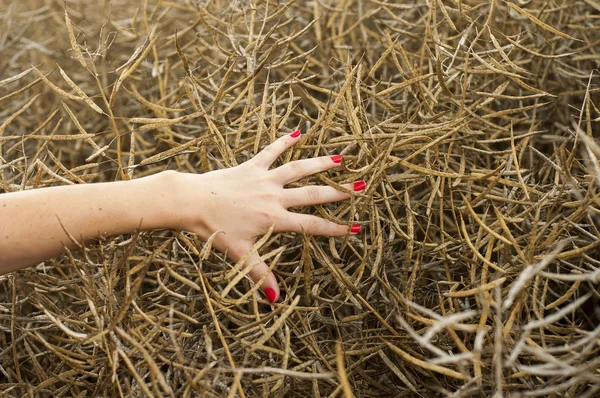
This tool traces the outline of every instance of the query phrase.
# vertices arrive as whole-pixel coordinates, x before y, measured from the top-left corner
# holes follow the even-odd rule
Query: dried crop
[[[390,0],[238,1],[166,1],[0,0],[0,192],[136,178],[167,169],[201,173],[242,163],[280,135],[301,128],[304,138],[280,162],[335,153],[344,155],[343,170],[318,175],[309,181],[334,186],[364,178],[368,190],[351,201],[298,210],[345,223],[362,222],[364,233],[340,239],[273,233],[261,241],[260,253],[268,255],[282,287],[282,301],[271,307],[246,278],[234,284],[234,264],[186,231],[156,231],[104,239],[23,271],[0,277],[0,382],[5,396],[279,396],[596,396],[600,389],[600,318],[598,283],[600,279],[600,130],[600,2],[596,0],[435,0],[399,2]]]

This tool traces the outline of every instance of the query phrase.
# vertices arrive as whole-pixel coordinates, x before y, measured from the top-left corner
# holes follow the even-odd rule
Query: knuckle
[[[315,201],[319,199],[321,195],[320,194],[320,190],[316,187],[309,187],[307,190],[307,194],[310,200]]]
[[[272,225],[276,225],[280,223],[281,223],[282,219],[283,219],[280,213],[281,212],[275,211],[270,214],[269,221],[270,224],[269,227]]]
[[[276,189],[264,194],[264,199],[268,202],[271,207],[271,212],[272,210],[273,214],[278,207],[276,207],[277,205],[281,206],[284,200],[284,194],[279,190],[274,190]]]
[[[240,170],[242,170],[249,175],[254,176],[259,175],[259,174],[262,170],[263,169],[259,166],[258,159],[259,158],[254,158],[249,161],[243,163],[237,166]]]
[[[290,163],[289,163],[291,171],[295,174],[302,174],[304,168],[300,161],[295,161]]]
[[[249,270],[248,275],[253,281],[257,281],[258,280],[262,277],[263,273],[261,269],[260,264],[256,264]]]
[[[258,215],[257,226],[261,233],[265,233],[272,226],[276,227],[279,222],[280,222],[281,218],[276,211],[270,210],[263,210],[265,211],[260,211]]]
[[[267,210],[260,210],[258,216],[260,221],[262,225],[265,225],[271,222],[272,217],[271,213]]]
[[[307,233],[311,234],[315,234],[318,230],[319,226],[319,219],[315,217],[316,218],[311,218],[307,223]]]
[[[260,194],[260,198],[265,201],[270,202],[275,200],[277,195],[271,192],[264,192]]]

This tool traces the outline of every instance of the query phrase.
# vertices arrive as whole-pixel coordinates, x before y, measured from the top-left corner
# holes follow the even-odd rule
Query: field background
[[[282,301],[271,308],[260,294],[245,295],[252,285],[245,279],[223,296],[232,264],[192,235],[182,231],[155,231],[106,239],[0,279],[0,387],[7,396],[343,396],[596,396],[600,388],[599,358],[600,202],[599,123],[600,1],[498,1],[436,0],[399,2],[380,0],[252,1],[122,1],[0,0],[0,192],[136,178],[168,169],[200,173],[242,163],[279,136],[300,128],[304,138],[278,162],[330,154],[344,154],[343,169],[310,178],[308,182],[332,185],[365,179],[368,190],[349,202],[298,210],[335,220],[363,223],[363,234],[338,239],[275,233],[265,241],[260,253],[284,248],[274,267],[282,289]]]

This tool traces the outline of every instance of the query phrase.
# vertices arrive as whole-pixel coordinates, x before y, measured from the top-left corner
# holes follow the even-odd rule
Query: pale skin
[[[298,188],[286,188],[285,186],[304,177],[340,166],[341,156],[328,156],[294,161],[277,168],[269,169],[273,162],[286,150],[299,141],[300,133],[296,132],[279,138],[250,160],[238,166],[202,174],[186,174],[173,171],[162,172],[151,176],[125,181],[52,187],[9,193],[0,195],[0,275],[40,263],[76,246],[69,238],[65,231],[78,239],[89,241],[100,237],[132,233],[137,230],[172,229],[190,231],[205,241],[216,232],[212,245],[235,261],[240,260],[250,249],[259,237],[267,233],[273,225],[273,232],[293,232],[314,235],[342,237],[360,230],[359,226],[341,225],[315,216],[294,213],[287,210],[292,207],[307,206],[350,199],[351,194],[328,186],[306,186]],[[246,265],[254,264],[248,275],[256,283],[261,283],[261,289],[272,303],[280,297],[280,290],[275,276],[264,262],[259,261],[259,254],[255,253],[247,260]],[[350,192],[364,189],[364,182],[343,185]]]

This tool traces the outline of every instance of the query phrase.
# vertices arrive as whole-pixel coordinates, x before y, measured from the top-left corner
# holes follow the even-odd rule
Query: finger
[[[277,181],[279,181],[284,185],[298,180],[307,176],[341,166],[342,155],[334,155],[301,160],[290,162],[271,171]]]
[[[287,149],[296,143],[297,143],[301,134],[299,130],[297,130],[290,134],[281,137],[266,147],[253,158],[250,161],[254,163],[267,168]]]
[[[246,263],[245,267],[253,267],[249,270],[248,275],[257,284],[263,280],[260,287],[269,301],[272,303],[278,300],[280,293],[278,284],[274,274],[269,269],[269,268],[265,262],[260,261],[260,257],[257,253],[253,253]]]
[[[304,214],[288,213],[289,217],[278,226],[276,227],[281,230],[276,232],[289,231],[299,233],[305,233],[310,235],[327,236],[344,236],[349,232],[352,234],[356,234],[360,231],[361,227],[357,224],[350,226],[337,224],[319,217]]]
[[[283,199],[283,204],[286,208],[298,206],[308,206],[344,200],[350,198],[351,194],[336,189],[330,186],[306,186],[306,187],[286,189],[284,190]],[[343,184],[342,186],[348,191],[364,190],[364,181],[360,181],[352,184]]]

